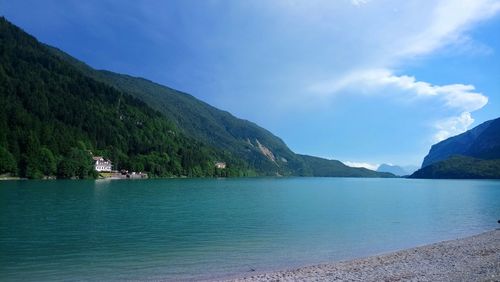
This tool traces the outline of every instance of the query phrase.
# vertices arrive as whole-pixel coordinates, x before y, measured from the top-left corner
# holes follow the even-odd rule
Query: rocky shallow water
[[[500,281],[500,229],[461,239],[452,240],[376,256],[329,264],[323,264],[270,273],[263,273],[251,276],[233,279],[227,281]]]

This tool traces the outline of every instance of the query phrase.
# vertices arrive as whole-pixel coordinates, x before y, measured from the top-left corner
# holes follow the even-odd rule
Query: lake
[[[249,179],[104,180],[90,181],[0,181],[0,276],[2,281],[39,281],[153,279],[181,280],[219,278],[248,273],[252,270],[266,271],[377,254],[439,241],[466,236],[497,228],[500,217],[500,181],[476,180],[429,180],[330,178],[257,178]]]

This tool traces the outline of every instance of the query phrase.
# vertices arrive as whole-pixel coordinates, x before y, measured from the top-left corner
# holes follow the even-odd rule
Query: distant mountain
[[[382,164],[378,167],[377,171],[380,172],[388,172],[398,176],[402,176],[410,174],[407,171],[401,167],[396,165]]]
[[[500,178],[500,117],[483,123],[476,127],[464,133],[447,139],[437,144],[433,145],[429,153],[425,158],[421,169],[411,175],[412,178]]]
[[[500,159],[489,160],[485,160],[462,156],[453,156],[445,160],[436,162],[425,167],[419,170],[410,176],[412,178],[445,179],[500,179]]]
[[[377,171],[380,172],[388,172],[398,176],[404,176],[409,175],[416,171],[420,167],[410,165],[404,166],[393,165],[387,164],[382,164],[378,167]]]
[[[47,46],[55,55],[77,68],[83,73],[120,91],[131,95],[144,102],[149,106],[157,110],[174,123],[179,130],[188,136],[218,149],[235,158],[240,159],[250,168],[261,175],[331,176],[386,177],[390,175],[383,173],[379,173],[365,169],[352,168],[344,165],[340,166],[335,162],[323,159],[295,154],[281,139],[265,129],[249,121],[238,118],[227,112],[216,108],[186,93],[181,92],[145,79],[103,70],[96,70],[56,48]],[[318,168],[318,161],[321,162],[321,169]]]
[[[484,159],[500,159],[500,117],[483,123],[474,128],[456,136],[452,137],[433,145],[428,155],[424,159],[422,166],[422,168],[437,162],[447,159],[451,156],[456,155],[460,155]]]

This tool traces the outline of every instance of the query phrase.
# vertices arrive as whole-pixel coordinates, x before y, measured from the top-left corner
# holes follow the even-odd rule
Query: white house
[[[225,169],[226,167],[226,163],[224,162],[216,162],[215,165],[216,168],[221,169]]]
[[[98,172],[111,172],[112,170],[112,164],[110,160],[107,160],[105,159],[101,156],[95,156],[93,157],[95,170]]]

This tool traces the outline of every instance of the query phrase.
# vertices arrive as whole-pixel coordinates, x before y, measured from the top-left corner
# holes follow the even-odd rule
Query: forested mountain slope
[[[85,177],[92,174],[87,155],[81,152],[91,152],[110,158],[117,169],[144,170],[158,176],[209,176],[216,175],[229,176],[274,175],[321,176],[343,176],[378,177],[388,175],[367,170],[362,173],[360,169],[340,166],[335,162],[298,155],[291,151],[281,139],[254,123],[237,118],[189,95],[141,78],[93,69],[84,63],[53,47],[43,44],[2,18],[1,23],[1,61],[0,75],[2,98],[0,121],[2,132],[0,138],[0,163],[5,160],[5,168],[0,166],[0,173],[11,172],[23,176],[34,177],[56,174],[62,177]],[[213,168],[216,161],[227,162],[227,168],[222,171]],[[85,158],[85,172],[77,174],[76,163],[82,163]],[[43,168],[41,159],[48,159],[50,169]],[[63,167],[71,163],[70,173],[63,173]],[[79,159],[71,160],[78,150]],[[329,173],[324,173],[326,166]]]
[[[378,172],[364,168],[358,168],[350,167],[337,160],[330,160],[322,158],[304,155],[301,155],[309,166],[311,170],[312,175],[320,177],[395,177],[392,173],[382,172]]]
[[[486,160],[462,156],[453,156],[448,159],[431,164],[417,171],[409,177],[413,178],[442,179],[500,179],[500,159]]]
[[[483,123],[474,128],[454,137],[451,137],[437,144],[433,145],[429,153],[425,158],[421,169],[410,176],[414,178],[500,178],[500,117]]]
[[[130,169],[138,171],[148,171],[151,175],[164,176],[210,176],[215,174],[213,162],[226,156],[194,139],[184,136],[173,123],[138,99],[94,79],[81,72],[81,70],[57,56],[34,38],[8,22],[0,18],[0,173],[12,173],[23,177],[36,178],[46,175],[56,175],[60,177],[90,177],[94,176],[90,152],[112,158],[116,169]],[[234,166],[241,165],[235,160]]]
[[[262,174],[271,175],[303,175],[308,174],[307,167],[302,159],[292,152],[282,140],[265,129],[249,121],[237,118],[228,112],[220,110],[190,95],[145,79],[103,70],[98,71],[57,49],[53,48],[54,53],[79,68],[88,75],[117,89],[130,94],[146,103],[153,108],[159,111],[176,124],[186,135],[227,152],[246,161],[250,166]]]
[[[374,172],[366,169],[353,168],[335,163],[325,159],[321,162],[316,161],[321,158],[298,155],[291,151],[281,139],[265,129],[249,121],[240,119],[225,111],[220,110],[190,95],[142,78],[134,77],[102,70],[95,70],[58,49],[51,48],[55,54],[74,65],[93,78],[113,86],[140,99],[163,114],[171,120],[188,135],[211,145],[245,161],[250,167],[262,175],[332,176],[383,177],[387,177],[388,174]]]

